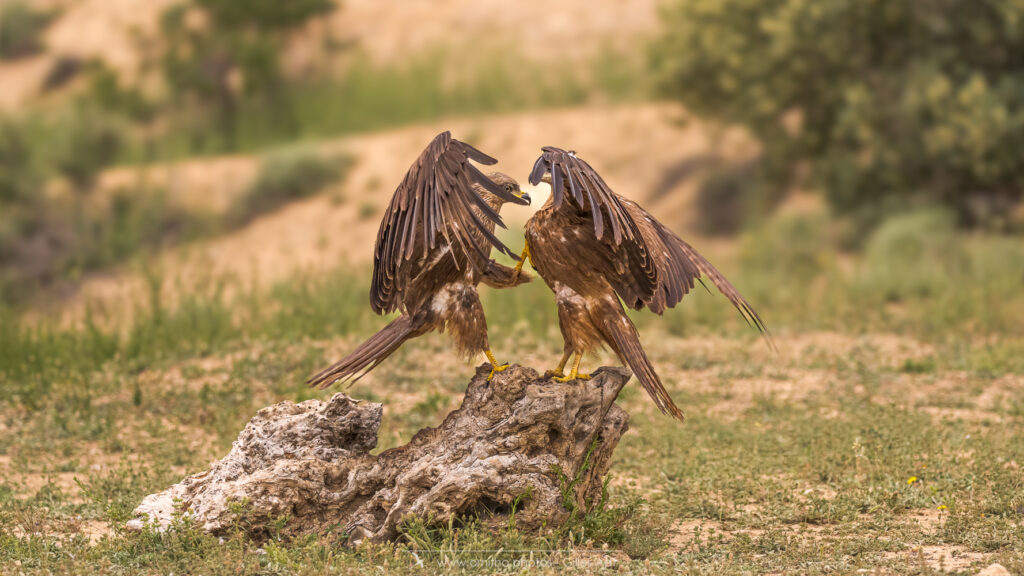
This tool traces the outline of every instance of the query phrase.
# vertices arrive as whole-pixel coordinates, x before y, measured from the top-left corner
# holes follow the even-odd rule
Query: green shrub
[[[730,235],[738,233],[749,223],[764,216],[772,206],[777,197],[766,188],[766,178],[760,162],[755,161],[741,164],[723,164],[713,166],[701,180],[698,186],[695,204],[698,217],[694,223],[699,231],[707,235]]]
[[[7,119],[0,119],[0,207],[5,207],[11,204],[26,202],[42,184],[35,167],[34,154],[31,143],[25,131],[22,127]]]
[[[865,271],[861,279],[868,284],[887,301],[905,301],[936,296],[945,292],[951,283],[964,277],[968,265],[963,243],[955,233],[955,217],[945,210],[929,210],[893,217],[883,222],[868,239],[865,245]]]
[[[41,39],[42,34],[55,17],[55,13],[37,10],[25,2],[17,1],[0,5],[0,59],[10,60],[32,55],[39,52],[44,48]]]
[[[109,202],[94,202],[78,197],[37,198],[30,208],[16,207],[7,214],[0,214],[0,299],[10,302],[17,302],[43,288],[63,287],[76,281],[84,273],[115,265],[142,252],[214,232],[216,223],[212,218],[188,212],[168,202],[163,191],[138,188],[116,191]]]
[[[239,107],[242,96],[265,96],[277,113],[273,118],[282,118],[287,122],[290,109],[282,100],[283,77],[279,60],[290,34],[312,19],[330,13],[336,6],[333,0],[295,0],[288,2],[273,0],[254,0],[240,4],[233,0],[192,0],[169,7],[161,17],[161,31],[168,41],[161,57],[161,67],[168,85],[178,101],[194,102],[206,118],[214,120],[220,131],[222,150],[233,151],[238,146]],[[205,17],[205,25],[197,26],[190,21],[189,13],[199,13]]]
[[[64,117],[57,127],[52,128],[55,141],[54,152],[54,163],[58,172],[68,178],[72,185],[81,190],[86,190],[91,187],[95,178],[102,169],[112,164],[117,158],[124,143],[124,135],[121,127],[114,118],[89,105],[80,105]]]
[[[921,2],[916,0],[839,0],[828,2],[797,0],[678,0],[662,13],[665,31],[652,50],[664,93],[680,100],[695,114],[747,127],[764,143],[766,156],[791,169],[809,160],[813,183],[824,190],[837,214],[850,215],[866,228],[893,211],[937,202],[950,208],[962,223],[975,224],[1002,217],[1024,195],[1024,60],[1017,55],[1024,53],[1024,4],[999,0]]]
[[[310,196],[320,191],[329,184],[342,178],[351,163],[351,157],[326,158],[310,150],[294,150],[269,156],[264,161],[260,172],[255,181],[231,209],[227,217],[228,226],[243,226],[260,215],[274,211],[292,201]]]

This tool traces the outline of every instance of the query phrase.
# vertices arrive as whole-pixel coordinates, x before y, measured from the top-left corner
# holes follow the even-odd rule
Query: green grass
[[[39,297],[41,292],[53,293],[72,290],[82,275],[146,256],[165,248],[215,236],[243,227],[259,216],[273,212],[292,202],[314,195],[345,178],[352,162],[348,156],[325,156],[301,147],[288,147],[267,154],[254,181],[221,213],[185,208],[171,201],[165,191],[140,184],[117,190],[108,198],[94,199],[76,194],[38,198],[0,210],[0,300],[22,303]]]
[[[159,490],[221,456],[253,413],[270,403],[324,396],[304,386],[304,378],[387,322],[368,310],[366,274],[295,278],[262,292],[215,280],[195,287],[175,303],[160,292],[157,276],[129,326],[109,326],[105,318],[93,318],[74,329],[22,322],[12,311],[0,311],[0,572],[355,573],[377,567],[401,573],[511,571],[529,561],[540,572],[595,570],[703,574],[779,573],[849,573],[879,567],[896,574],[936,574],[932,550],[943,546],[963,574],[994,561],[1024,571],[1024,440],[1016,431],[1023,422],[1024,334],[1013,320],[1023,301],[1014,284],[1022,248],[1010,238],[974,236],[936,228],[932,219],[897,220],[873,238],[863,259],[828,252],[829,236],[810,220],[782,219],[749,236],[737,252],[710,250],[709,255],[754,302],[776,334],[782,353],[774,358],[721,298],[698,291],[666,316],[638,315],[645,346],[688,421],[680,426],[657,414],[639,386],[629,384],[618,400],[631,414],[631,429],[617,449],[605,500],[562,530],[540,535],[520,532],[513,524],[494,532],[472,517],[439,527],[422,519],[409,523],[399,543],[348,551],[334,535],[253,542],[236,533],[218,540],[185,523],[168,532],[127,533],[120,528],[143,495]],[[385,404],[379,449],[399,445],[455,408],[473,367],[453,361],[445,335],[431,335],[410,343],[349,392],[356,397]],[[484,291],[484,303],[497,355],[542,369],[556,362],[561,346],[551,293],[540,281],[512,291]],[[942,247],[947,282],[932,282],[932,267],[912,265],[933,247]],[[80,533],[97,525],[106,536],[91,541]]]
[[[892,351],[868,345],[848,350],[809,349],[773,362],[737,340],[701,353],[692,340],[676,341],[692,362],[683,364],[663,339],[654,359],[689,420],[680,426],[656,414],[637,386],[628,386],[620,401],[632,415],[631,430],[617,449],[606,503],[561,531],[534,536],[511,527],[493,532],[471,517],[444,527],[414,520],[398,544],[347,551],[332,536],[252,542],[237,534],[218,540],[185,523],[166,533],[127,533],[118,528],[144,494],[163,488],[222,454],[257,408],[284,399],[299,401],[316,395],[302,385],[303,377],[326,360],[322,340],[307,341],[300,334],[361,333],[374,319],[354,313],[336,326],[320,326],[313,313],[330,302],[300,304],[299,292],[291,294],[298,308],[283,308],[256,333],[244,336],[197,322],[203,316],[213,325],[229,324],[217,310],[187,307],[169,315],[146,337],[131,335],[137,346],[110,355],[102,340],[74,349],[89,359],[53,358],[55,369],[42,368],[48,387],[29,404],[23,394],[6,395],[0,451],[11,463],[0,485],[0,566],[41,571],[90,573],[95,571],[345,573],[379,565],[399,572],[428,573],[440,566],[467,573],[530,562],[547,571],[575,566],[578,573],[611,561],[636,571],[700,573],[845,573],[879,565],[897,574],[928,574],[931,569],[908,560],[920,546],[948,546],[1018,570],[1024,567],[1022,515],[1024,485],[1018,467],[1024,456],[1024,442],[1015,431],[1024,416],[1021,390],[1002,389],[1007,401],[995,410],[976,410],[977,416],[937,415],[930,410],[974,406],[993,382],[987,377],[939,368],[909,375],[887,359]],[[446,341],[429,338],[412,345],[378,371],[387,388],[364,382],[351,391],[356,397],[385,402],[384,446],[407,440],[417,428],[439,422],[456,400],[470,368],[447,369],[430,363],[417,375],[407,365],[446,354]],[[823,381],[795,397],[769,391],[738,399],[732,385],[768,371],[781,392],[803,373],[820,372]],[[555,358],[558,342],[515,342],[528,357]],[[95,522],[109,523],[116,531],[93,543],[76,533]],[[188,345],[160,335],[165,331],[201,337]],[[920,526],[916,519],[922,511],[936,515],[935,525]],[[410,410],[395,409],[405,395],[419,399]],[[335,303],[357,296],[324,284],[323,292],[341,291]],[[915,397],[907,392],[931,387],[936,391]],[[682,521],[682,536],[670,529]],[[15,380],[5,371],[5,387]],[[723,413],[721,403],[736,403]]]
[[[605,50],[592,62],[562,63],[530,60],[515,49],[490,48],[471,54],[453,54],[443,47],[425,51],[399,65],[374,64],[364,55],[349,56],[350,64],[339,77],[321,77],[284,86],[282,97],[271,102],[257,96],[244,99],[238,111],[237,152],[259,151],[286,142],[315,140],[448,118],[578,105],[594,99],[617,101],[643,98],[648,94],[642,63],[633,62],[634,56]],[[226,151],[209,129],[209,120],[193,110],[186,110],[146,149],[138,147],[122,157],[126,161],[181,158],[198,154],[218,154]],[[455,58],[461,63],[455,70],[448,64]]]
[[[226,225],[233,228],[246,225],[258,216],[275,211],[293,201],[308,197],[320,191],[328,185],[342,178],[352,164],[351,157],[330,158],[317,154],[314,150],[298,149],[288,149],[267,156],[256,179],[225,215]]]
[[[16,0],[0,5],[0,60],[13,60],[33,55],[43,50],[44,44],[42,37],[46,29],[56,16],[56,12],[39,10],[20,0]]]

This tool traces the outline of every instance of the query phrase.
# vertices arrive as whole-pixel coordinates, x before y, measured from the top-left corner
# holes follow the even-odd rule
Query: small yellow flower
[[[944,504],[937,506],[937,510],[941,511],[947,509],[947,506]]]
[[[907,484],[910,485],[911,485],[917,482],[919,477],[913,476],[907,480]]]

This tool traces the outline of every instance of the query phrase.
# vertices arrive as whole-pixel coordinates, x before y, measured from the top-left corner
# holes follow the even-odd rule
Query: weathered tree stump
[[[628,426],[628,414],[613,402],[631,374],[624,368],[600,368],[589,382],[558,383],[541,377],[532,369],[514,365],[487,382],[488,366],[479,366],[460,407],[448,415],[439,427],[420,430],[408,444],[373,455],[382,415],[382,404],[359,402],[339,392],[328,401],[283,402],[260,410],[238,437],[228,455],[205,472],[189,476],[175,486],[144,498],[129,526],[140,529],[147,521],[168,526],[176,509],[213,534],[241,525],[255,537],[265,535],[274,519],[287,518],[285,532],[294,534],[342,529],[351,544],[396,538],[403,518],[414,515],[444,523],[454,515],[477,514],[498,523],[517,499],[525,495],[516,511],[516,525],[526,530],[557,526],[569,516],[561,500],[564,478],[581,476],[574,493],[578,506],[597,497],[613,451]],[[239,502],[244,502],[245,523],[238,523]],[[589,452],[587,468],[580,473]]]

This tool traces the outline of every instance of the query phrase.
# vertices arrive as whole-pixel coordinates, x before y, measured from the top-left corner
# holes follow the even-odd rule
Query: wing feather
[[[553,207],[569,216],[568,223],[581,222],[578,217],[590,222],[595,236],[586,238],[577,237],[578,248],[600,253],[595,259],[600,273],[610,284],[626,305],[638,310],[645,307],[659,314],[676,305],[706,276],[735,307],[745,320],[763,334],[771,347],[775,348],[768,329],[759,315],[730,282],[696,250],[635,203],[616,194],[588,163],[571,152],[548,146],[534,164],[529,180],[535,186],[547,173],[551,174]]]
[[[495,164],[497,160],[470,145],[452,138],[450,132],[445,131],[434,138],[412,165],[397,188],[381,223],[376,240],[373,277],[371,287],[371,305],[377,313],[388,313],[402,307],[404,290],[430,254],[447,248],[458,262],[457,250],[473,266],[477,266],[478,256],[488,257],[492,246],[513,257],[518,256],[490,231],[490,225],[505,226],[500,217],[472,187],[477,184],[507,201],[516,201],[515,197],[486,177],[471,161],[486,165]],[[483,246],[475,239],[479,233],[487,242]]]

